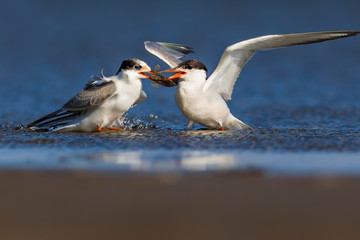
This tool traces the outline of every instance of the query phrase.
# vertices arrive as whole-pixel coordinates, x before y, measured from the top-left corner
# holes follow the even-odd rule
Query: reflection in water
[[[200,152],[193,152],[187,156],[184,157],[181,161],[181,166],[183,169],[190,170],[202,171],[209,170],[229,170],[235,167],[236,163],[234,154],[226,154],[222,153],[218,154],[212,154]]]
[[[162,151],[147,151],[143,152],[139,151],[126,151],[105,153],[89,157],[93,160],[99,161],[113,165],[118,165],[115,167],[123,169],[138,171],[195,171],[218,170],[227,170],[234,169],[236,164],[235,155],[221,152],[217,153],[205,151]],[[83,157],[88,158],[88,155]]]
[[[92,156],[95,157],[96,161],[101,161],[105,163],[116,164],[119,166],[123,166],[125,168],[132,170],[141,170],[142,166],[146,165],[141,159],[141,153],[133,151],[134,152],[128,152],[122,153],[120,152],[116,154],[114,153],[108,153]]]
[[[332,152],[328,153],[322,152],[264,152],[233,150],[187,150],[183,149],[171,150],[160,149],[156,150],[147,150],[107,151],[100,152],[96,150],[82,149],[78,150],[66,149],[16,149],[5,148],[0,150],[0,169],[33,169],[76,170],[108,171],[131,172],[148,173],[167,172],[171,173],[192,172],[235,171],[242,171],[242,172],[258,170],[266,174],[275,175],[350,175],[360,176],[360,164],[358,152]]]

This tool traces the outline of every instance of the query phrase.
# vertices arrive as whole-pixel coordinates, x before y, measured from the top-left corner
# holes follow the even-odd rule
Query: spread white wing
[[[309,44],[319,42],[341,38],[357,35],[360,31],[329,31],[327,32],[319,32],[305,33],[291,34],[271,35],[263,36],[239,42],[226,48],[215,70],[209,78],[206,83],[205,91],[212,89],[213,90],[218,91],[225,100],[230,100],[235,82],[239,75],[243,67],[256,51],[266,49],[277,48],[295,45]]]
[[[173,68],[177,66],[181,61],[182,60],[178,60],[183,57],[189,53],[194,52],[191,47],[184,46],[184,45],[169,43],[147,41],[145,41],[144,44],[147,51],[156,56],[162,60],[171,67]]]

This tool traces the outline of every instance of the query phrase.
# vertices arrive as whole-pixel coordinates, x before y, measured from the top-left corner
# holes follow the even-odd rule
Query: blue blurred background
[[[186,58],[195,58],[205,63],[211,73],[215,67],[224,49],[231,44],[245,39],[268,34],[334,30],[360,30],[359,1],[345,1],[213,1],[131,1],[0,1],[0,83],[0,118],[2,122],[27,122],[59,107],[80,90],[91,75],[98,74],[103,68],[106,76],[114,74],[124,59],[135,57],[145,61],[152,67],[159,63],[163,69],[167,67],[160,60],[146,52],[143,46],[145,40],[162,41],[180,43],[194,47],[197,52]],[[258,53],[247,65],[237,81],[230,107],[234,115],[250,123],[255,122],[254,115],[245,114],[271,108],[270,114],[278,108],[315,107],[319,106],[333,108],[358,110],[360,95],[360,41],[358,36],[319,44],[288,48]],[[175,88],[163,88],[153,89],[148,80],[144,80],[144,88],[148,95],[148,100],[129,112],[128,116],[139,117],[155,114],[161,117],[175,116],[186,121],[178,110],[173,98]]]

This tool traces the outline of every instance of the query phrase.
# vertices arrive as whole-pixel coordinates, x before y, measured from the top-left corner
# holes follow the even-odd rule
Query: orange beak
[[[153,71],[145,71],[137,73],[144,77],[151,80],[151,77],[145,74],[147,73],[152,75],[155,74]]]
[[[176,70],[172,68],[173,69],[168,69],[160,72],[173,72],[176,73],[165,80],[170,80],[179,78],[187,74],[187,72]]]

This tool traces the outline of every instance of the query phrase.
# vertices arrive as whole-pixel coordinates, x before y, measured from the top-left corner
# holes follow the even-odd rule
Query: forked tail
[[[246,130],[251,129],[253,128],[249,126],[240,120],[236,118],[233,116],[231,116],[226,124],[223,125],[224,129],[235,130]]]

